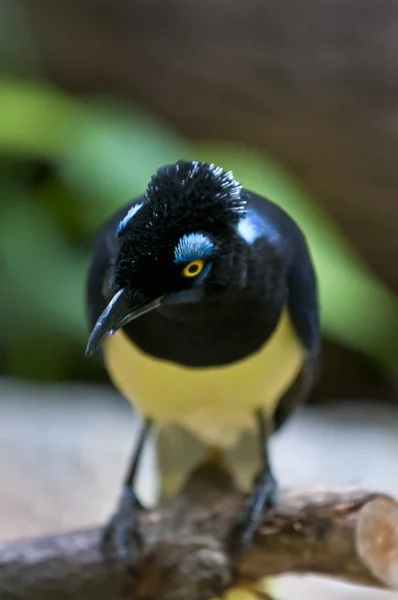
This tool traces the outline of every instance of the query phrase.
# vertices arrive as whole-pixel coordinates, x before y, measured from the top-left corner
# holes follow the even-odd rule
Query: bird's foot
[[[117,509],[105,527],[103,532],[102,541],[102,547],[105,553],[116,550],[118,554],[125,564],[127,572],[134,577],[136,573],[135,570],[135,559],[138,551],[142,546],[142,540],[138,525],[138,518],[140,514],[144,509],[140,503],[131,487],[125,487],[124,489]]]
[[[268,471],[261,471],[255,479],[253,490],[244,503],[243,508],[228,534],[227,539],[227,548],[233,564],[237,562],[246,548],[249,546],[260,523],[264,508],[270,507],[275,503],[277,495],[277,484],[272,474]]]

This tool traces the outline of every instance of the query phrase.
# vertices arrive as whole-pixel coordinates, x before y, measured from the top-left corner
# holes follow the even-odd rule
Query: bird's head
[[[99,318],[91,334],[85,354],[90,355],[95,352],[102,340],[132,320],[152,310],[163,306],[198,302],[206,295],[214,293],[223,282],[220,273],[228,278],[226,264],[233,253],[231,245],[239,244],[236,233],[238,224],[245,213],[246,200],[241,184],[234,180],[232,173],[228,173],[218,167],[203,162],[179,161],[174,164],[161,167],[152,177],[142,202],[134,204],[119,224],[115,233],[118,237],[119,247],[112,269],[110,281],[111,300]]]

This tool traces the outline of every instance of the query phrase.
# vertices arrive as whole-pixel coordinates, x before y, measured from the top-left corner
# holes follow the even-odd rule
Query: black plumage
[[[319,325],[315,275],[304,237],[298,227],[282,209],[270,201],[231,184],[234,199],[231,206],[222,185],[212,187],[205,178],[205,188],[195,189],[194,184],[201,183],[201,170],[197,170],[199,177],[188,180],[193,189],[184,197],[187,167],[174,171],[167,165],[151,180],[147,195],[124,206],[108,220],[98,233],[90,266],[87,289],[88,320],[91,329],[114,292],[123,287],[132,298],[143,285],[147,294],[151,294],[155,288],[174,291],[185,284],[173,265],[172,253],[182,233],[203,229],[213,235],[217,242],[218,272],[206,281],[206,294],[201,304],[169,308],[168,318],[162,318],[162,312],[151,312],[128,324],[124,330],[139,347],[155,356],[172,360],[188,366],[212,366],[238,360],[259,349],[275,328],[282,307],[287,300],[291,317],[299,336],[315,363],[319,352]],[[264,233],[250,245],[238,235],[236,227],[241,216],[257,220],[257,227],[264,227]],[[142,202],[143,206],[124,229],[125,240],[120,241],[117,231],[118,225],[131,207]],[[178,186],[174,180],[178,173],[185,173]],[[175,319],[169,317],[174,310]]]
[[[152,178],[144,196],[123,207],[104,224],[96,238],[87,281],[87,304],[89,326],[94,329],[89,346],[91,351],[96,348],[107,331],[117,328],[122,321],[124,332],[134,346],[148,356],[192,369],[200,369],[237,364],[261,351],[276,331],[283,311],[286,307],[305,354],[301,370],[294,387],[280,398],[271,419],[274,428],[279,427],[298,403],[305,400],[314,382],[320,358],[320,336],[317,291],[315,273],[304,236],[295,222],[277,205],[243,188],[230,174],[213,165],[191,161],[179,161],[160,168]],[[175,251],[184,235],[186,247],[195,249],[196,241],[206,245],[206,252],[198,257],[204,277],[183,277],[180,257]],[[271,496],[274,489],[266,451],[261,479],[264,505]],[[136,309],[141,310],[146,303],[154,309],[136,318],[120,319],[120,310],[133,316]],[[118,298],[119,322],[111,316],[117,310],[108,306],[112,297]],[[254,521],[253,507],[248,504],[246,519]],[[259,416],[260,431],[266,431]]]

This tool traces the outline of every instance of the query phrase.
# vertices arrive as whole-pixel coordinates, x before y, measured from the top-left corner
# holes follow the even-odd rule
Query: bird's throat
[[[211,367],[232,364],[258,351],[273,333],[278,323],[282,310],[282,306],[266,304],[262,301],[249,300],[244,302],[241,297],[236,299],[223,297],[197,303],[165,307],[156,310],[128,324],[124,329],[127,336],[141,351],[155,357],[189,367]]]

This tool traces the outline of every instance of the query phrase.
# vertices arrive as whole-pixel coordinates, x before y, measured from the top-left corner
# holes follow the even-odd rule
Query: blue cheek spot
[[[181,237],[177,245],[174,250],[174,263],[189,262],[206,258],[210,256],[213,250],[214,244],[208,237],[200,233],[191,233]]]
[[[117,233],[118,235],[122,232],[129,222],[142,207],[144,203],[139,203],[132,206],[126,215],[119,224],[117,228]]]

